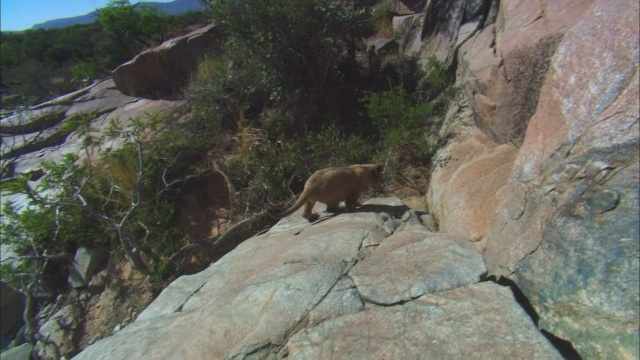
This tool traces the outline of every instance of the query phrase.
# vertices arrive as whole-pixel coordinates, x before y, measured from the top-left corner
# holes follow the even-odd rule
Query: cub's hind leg
[[[339,212],[340,211],[339,202],[330,202],[325,204],[327,205],[326,211],[334,214]]]
[[[347,198],[345,202],[345,206],[347,210],[351,210],[361,205],[358,202],[360,194],[356,192],[350,194]]]
[[[315,200],[308,200],[305,205],[305,208],[303,213],[303,217],[307,219],[311,222],[316,220],[316,219],[320,216],[312,211],[315,204]]]

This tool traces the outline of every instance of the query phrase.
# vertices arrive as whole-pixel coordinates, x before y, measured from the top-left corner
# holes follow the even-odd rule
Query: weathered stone
[[[77,248],[77,250],[69,271],[69,285],[75,288],[80,287],[84,287],[88,285],[95,271],[104,257],[103,251],[96,249],[90,249],[83,247]]]
[[[563,359],[542,335],[514,299],[509,289],[490,283],[481,283],[462,288],[426,295],[405,304],[389,307],[371,307],[362,312],[333,319],[296,333],[287,344],[289,358],[296,359],[508,359]]]
[[[364,310],[364,304],[362,301],[353,281],[349,277],[341,279],[321,302],[309,313],[309,317],[310,325],[315,325],[329,319],[337,318],[344,315],[356,313]]]
[[[77,359],[139,358],[222,358],[245,357],[255,353],[272,354],[281,348],[292,331],[302,325],[312,310],[325,301],[312,315],[317,320],[358,310],[357,303],[347,303],[334,314],[331,305],[342,299],[356,300],[352,289],[346,279],[337,284],[351,268],[366,237],[381,225],[382,221],[376,214],[367,212],[342,215],[321,219],[311,226],[298,212],[283,220],[269,232],[247,240],[206,270],[198,274],[180,277],[168,286],[151,305],[140,314],[136,321],[109,338],[98,341],[78,355]],[[352,222],[345,220],[352,216],[357,219]]]
[[[23,322],[23,318],[22,316],[25,306],[25,299],[23,295],[1,282],[0,283],[0,316],[2,320],[0,323],[0,336],[7,336],[13,334]]]
[[[34,350],[38,355],[40,359],[54,359],[56,353],[63,354],[75,351],[80,329],[80,311],[78,307],[74,305],[67,305],[54,314],[51,318],[40,327],[39,332],[49,341],[55,344],[45,343],[41,341],[37,343]],[[54,349],[57,347],[59,352]]]
[[[124,94],[136,97],[140,96],[152,98],[173,97],[186,85],[197,68],[199,58],[203,52],[217,50],[220,45],[219,27],[213,25],[209,25],[184,36],[168,40],[159,46],[141,53],[130,61],[119,66],[113,73],[113,78],[118,89]]]
[[[479,20],[474,22],[470,22],[462,25],[459,30],[458,35],[456,42],[456,49],[460,47],[463,43],[473,36],[478,30],[480,26]]]
[[[108,275],[108,268],[99,272],[93,276],[89,282],[88,286],[88,290],[93,294],[98,294],[102,292],[106,288]]]
[[[422,39],[423,46],[420,54],[422,63],[426,64],[429,58],[434,57],[447,68],[453,64],[455,55],[455,46],[457,41],[459,28],[463,23],[466,4],[468,0],[447,0],[443,1],[428,1],[425,10],[425,17],[424,24],[420,38]]]
[[[406,54],[413,55],[417,55],[420,51],[422,45],[421,32],[424,21],[424,14],[413,14],[415,15],[397,16],[393,17],[392,21],[394,33],[399,35],[399,50]]]
[[[395,14],[402,15],[406,15],[420,13],[424,12],[425,5],[426,1],[424,0],[386,0],[388,4],[391,11]]]
[[[423,231],[418,230],[418,236],[424,240],[407,244],[388,251],[383,246],[386,241],[377,249],[373,255],[356,264],[349,274],[355,283],[363,299],[376,304],[389,305],[411,300],[428,293],[447,290],[468,285],[478,282],[486,270],[482,256],[468,240],[461,238],[442,236],[430,236]],[[407,230],[393,235],[398,238],[408,234],[411,230]],[[408,235],[411,241],[412,236]]]
[[[497,209],[485,256],[490,273],[512,277],[540,315],[540,326],[571,343],[584,358],[631,359],[639,353],[639,245],[638,194],[639,190],[638,161],[640,104],[638,67],[639,49],[638,3],[631,1],[597,1],[580,21],[567,31],[559,45],[542,88],[537,110],[530,122],[501,203]]]
[[[593,0],[575,0],[547,1],[537,2],[502,2],[496,26],[488,26],[460,47],[458,59],[458,80],[468,99],[476,117],[476,124],[497,143],[511,143],[518,147],[521,145],[528,122],[535,111],[538,102],[539,92],[549,65],[549,60],[564,32],[583,17]]]
[[[495,210],[502,198],[503,191],[511,172],[511,168],[517,154],[517,149],[509,145],[497,145],[487,136],[476,128],[471,127],[465,129],[437,154],[435,168],[432,173],[428,194],[429,207],[434,216],[439,220],[439,228],[442,232],[453,235],[463,236],[474,241],[482,240],[490,231]]]
[[[66,113],[66,117],[91,114],[96,117],[110,112],[137,100],[135,97],[128,96],[117,90],[113,79],[109,78],[98,83],[90,87],[89,91],[85,94],[75,99],[70,108]]]
[[[3,137],[7,135],[14,135],[27,134],[42,131],[55,125],[62,121],[65,117],[65,113],[69,109],[69,105],[54,105],[52,106],[24,111],[12,116],[5,118],[0,121],[0,127]]]
[[[15,135],[3,137],[1,147],[0,153],[2,157],[7,159],[16,158],[23,155],[40,151],[44,149],[57,146],[63,144],[66,140],[69,134],[69,130],[58,127],[53,127],[37,132],[25,135]],[[20,172],[14,168],[14,173]]]
[[[14,347],[5,351],[0,354],[0,358],[4,360],[28,360],[32,359],[31,354],[33,347],[30,343],[24,343],[24,344]]]

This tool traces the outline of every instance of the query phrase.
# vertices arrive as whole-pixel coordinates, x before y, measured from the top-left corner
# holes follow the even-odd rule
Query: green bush
[[[308,148],[313,156],[316,168],[320,168],[330,166],[344,166],[354,164],[371,162],[373,160],[372,155],[375,150],[370,141],[356,134],[346,135],[339,129],[336,122],[332,122],[317,134],[311,134],[309,137],[309,144]]]
[[[394,14],[390,5],[388,1],[382,1],[373,7],[372,12],[372,21],[375,27],[376,33],[380,36],[386,36],[391,37],[394,35],[393,26],[393,18]]]
[[[323,123],[325,114],[345,103],[344,94],[337,90],[348,88],[347,79],[353,77],[355,62],[356,39],[366,34],[369,23],[366,11],[358,10],[350,3],[341,3],[330,0],[206,0],[205,4],[209,9],[214,21],[224,26],[228,39],[225,53],[232,59],[234,71],[245,67],[255,81],[246,83],[247,88],[235,86],[236,92],[251,91],[251,84],[260,83],[268,97],[262,103],[286,108],[293,107],[299,109],[306,107],[304,114],[295,109],[297,126],[317,128]],[[292,104],[291,99],[297,99]]]
[[[436,100],[436,105],[440,108],[450,101],[453,97],[455,89],[452,86],[455,79],[453,74],[447,72],[446,68],[433,56],[428,59],[426,75],[421,78],[418,84],[416,91],[418,98],[422,101],[432,101]]]
[[[122,128],[115,121],[108,132],[109,136],[124,142],[118,150],[105,150],[99,159],[91,159],[89,150],[82,161],[77,154],[66,153],[60,162],[44,164],[45,175],[34,188],[26,179],[18,177],[2,181],[2,194],[24,194],[29,202],[21,209],[5,204],[2,214],[2,243],[11,245],[22,256],[39,259],[45,254],[72,254],[78,246],[101,247],[117,251],[124,249],[128,257],[126,246],[138,249],[138,254],[144,254],[146,261],[140,269],[157,279],[163,278],[171,267],[165,261],[179,249],[181,236],[176,227],[176,195],[187,179],[204,173],[202,146],[181,129],[158,115],[132,120],[130,127]],[[3,278],[12,279],[29,277],[21,268],[11,272],[8,267],[3,267]],[[87,146],[99,147],[99,140],[84,141]],[[76,125],[83,125],[82,121],[75,121]]]
[[[432,107],[427,103],[416,103],[409,98],[402,86],[397,86],[386,92],[382,93],[371,93],[365,99],[368,114],[379,133],[383,144],[382,148],[384,152],[390,152],[399,151],[413,161],[428,161],[431,154],[431,150],[425,136],[424,129],[427,119],[432,113]]]

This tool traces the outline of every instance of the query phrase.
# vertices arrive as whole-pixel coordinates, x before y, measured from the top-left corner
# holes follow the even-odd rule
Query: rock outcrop
[[[99,249],[91,249],[83,247],[77,248],[77,250],[72,263],[71,263],[68,281],[70,286],[75,288],[87,286],[99,265],[104,258],[106,254]]]
[[[483,252],[490,276],[510,278],[530,301],[539,318],[539,326],[555,336],[570,342],[583,358],[636,359],[639,353],[639,227],[639,124],[640,117],[638,64],[639,58],[639,11],[637,1],[568,1],[501,2],[498,20],[472,36],[461,45],[458,55],[457,83],[463,91],[463,105],[449,114],[445,133],[454,137],[438,155],[429,191],[429,204],[444,233],[484,240],[477,245]]]
[[[41,169],[41,164],[46,161],[58,161],[66,152],[79,153],[84,135],[90,135],[97,139],[104,137],[111,121],[116,121],[122,126],[128,126],[132,118],[139,118],[160,112],[168,113],[182,105],[180,101],[152,100],[126,96],[116,89],[112,79],[105,79],[75,93],[58,98],[8,118],[2,119],[2,154],[4,162],[3,176],[11,174],[27,174]],[[91,129],[86,134],[74,133],[80,121],[91,125]],[[119,145],[115,142],[105,142],[105,146],[113,147]]]
[[[153,99],[168,98],[175,98],[179,92],[190,80],[198,65],[198,61],[203,53],[217,50],[221,47],[219,29],[216,25],[209,25],[186,35],[168,40],[159,46],[142,52],[130,61],[119,66],[113,73],[113,78],[119,91],[127,95],[136,97],[140,96]]]
[[[566,33],[557,50],[541,91],[537,111],[530,121],[524,141],[517,158],[503,199],[497,210],[487,244],[486,259],[492,273],[512,277],[529,299],[540,315],[542,327],[562,338],[570,339],[581,354],[588,358],[625,358],[639,354],[638,311],[640,307],[639,250],[639,124],[640,115],[638,66],[639,50],[638,3],[631,1],[597,1],[585,17]]]
[[[325,213],[316,223],[310,224],[297,213],[282,220],[268,232],[249,239],[201,273],[180,277],[167,287],[158,297],[134,322],[111,337],[100,340],[77,355],[74,359],[155,359],[290,358],[294,359],[355,358],[478,358],[561,359],[560,355],[541,333],[515,300],[509,289],[490,282],[480,282],[486,270],[480,253],[466,239],[428,232],[420,223],[416,214],[395,198],[370,201],[354,212],[330,217]]]

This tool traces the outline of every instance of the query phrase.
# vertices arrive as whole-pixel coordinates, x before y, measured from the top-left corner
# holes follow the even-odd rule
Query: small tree
[[[349,64],[355,64],[355,39],[365,33],[368,27],[368,14],[363,10],[359,10],[349,3],[341,3],[331,0],[203,0],[204,5],[210,9],[214,22],[224,26],[230,38],[228,52],[240,59],[260,64],[265,80],[274,91],[274,99],[284,96],[288,90],[301,89],[316,99],[323,100],[329,95],[328,89],[344,86],[345,70]]]
[[[151,46],[155,43],[162,40],[164,36],[166,24],[162,20],[158,11],[148,6],[138,4],[134,5],[130,5],[128,0],[111,0],[106,7],[98,10],[98,21],[101,25],[104,31],[111,39],[119,57],[123,60],[133,55],[142,48]]]

